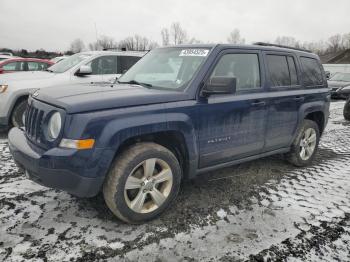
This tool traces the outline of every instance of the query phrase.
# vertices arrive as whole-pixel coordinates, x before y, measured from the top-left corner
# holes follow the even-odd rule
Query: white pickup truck
[[[73,55],[57,63],[50,67],[45,71],[37,72],[24,72],[12,74],[0,75],[0,128],[6,128],[11,125],[16,126],[23,126],[24,113],[26,108],[27,98],[30,92],[40,88],[59,88],[58,86],[69,84],[78,84],[100,82],[108,82],[113,81],[138,61],[146,52],[114,51],[93,51],[89,52],[84,52]]]

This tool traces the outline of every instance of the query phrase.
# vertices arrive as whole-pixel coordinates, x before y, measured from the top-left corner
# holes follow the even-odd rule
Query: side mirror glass
[[[86,65],[82,65],[76,73],[76,75],[81,76],[88,75],[92,73],[92,71],[91,66]]]
[[[202,95],[203,93],[206,97],[212,94],[232,94],[236,92],[236,85],[237,79],[234,77],[214,77],[210,78],[208,83],[206,84],[202,90]]]

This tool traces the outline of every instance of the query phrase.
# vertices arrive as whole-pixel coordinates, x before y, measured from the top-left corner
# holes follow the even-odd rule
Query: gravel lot
[[[345,121],[342,116],[343,102],[334,102],[331,106],[330,122],[322,139],[314,165],[306,168],[296,168],[284,162],[282,156],[274,156],[209,173],[184,185],[175,205],[160,218],[144,225],[132,226],[125,224],[114,218],[105,205],[101,196],[90,199],[80,199],[63,192],[39,186],[29,181],[18,171],[10,155],[5,134],[0,136],[0,260],[11,261],[31,260],[36,261],[94,261],[98,260],[117,261],[254,261],[270,260],[277,261],[350,261],[350,123]]]

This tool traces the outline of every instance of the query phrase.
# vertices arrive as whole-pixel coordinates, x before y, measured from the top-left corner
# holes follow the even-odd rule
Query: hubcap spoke
[[[306,149],[308,156],[308,157],[312,155],[313,151],[311,147],[309,146],[307,146]]]
[[[166,199],[166,198],[160,191],[155,188],[151,191],[150,190],[150,194],[153,200],[156,204],[158,207],[162,205],[162,204]]]
[[[131,175],[127,178],[127,179],[125,187],[125,189],[129,190],[130,189],[137,189],[141,187],[142,181],[139,179]]]
[[[148,178],[152,176],[155,168],[156,159],[154,158],[150,159],[149,159],[145,161],[143,165],[144,171],[144,176]]]
[[[311,129],[310,128],[306,130],[305,133],[305,138],[308,139],[310,137]]]
[[[172,179],[172,173],[170,169],[165,169],[160,172],[160,173],[155,176],[154,177],[154,178],[156,184],[164,182]]]
[[[131,203],[131,207],[134,211],[139,212],[141,211],[145,201],[146,197],[146,193],[143,193],[141,189],[138,194],[135,198]]]
[[[316,141],[316,134],[311,134],[311,135],[308,139],[309,142],[311,143]]]
[[[304,159],[306,155],[306,152],[304,147],[302,147],[300,154],[301,158]]]

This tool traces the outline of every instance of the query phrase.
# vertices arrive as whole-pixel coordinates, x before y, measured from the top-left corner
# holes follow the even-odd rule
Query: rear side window
[[[304,81],[305,85],[309,87],[312,86],[318,86],[323,84],[323,79],[321,69],[319,64],[317,60],[312,58],[305,57],[301,57],[300,59],[302,66],[302,74]]]
[[[298,84],[298,80],[297,75],[295,63],[293,57],[280,55],[267,55],[267,63],[270,76],[270,80],[271,84],[272,87],[276,87],[296,85]]]
[[[129,56],[119,56],[118,59],[118,74],[122,74],[124,73],[132,67],[137,61],[141,59],[141,57]]]
[[[260,88],[260,77],[259,60],[257,54],[227,54],[221,57],[212,74],[211,77],[235,77],[237,82],[237,91],[244,90],[248,90],[253,89]]]
[[[24,68],[24,64],[26,63],[22,62],[13,62],[6,64],[1,68],[5,71],[23,71],[25,70]]]

